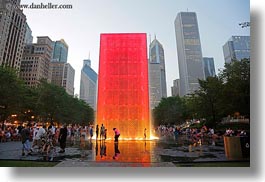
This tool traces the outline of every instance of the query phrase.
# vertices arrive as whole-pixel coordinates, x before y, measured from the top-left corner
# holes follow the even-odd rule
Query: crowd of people
[[[67,128],[65,124],[60,127],[60,129],[55,127],[52,122],[47,128],[46,125],[39,125],[36,123],[31,123],[29,122],[28,124],[24,126],[20,125],[18,127],[12,126],[8,126],[4,124],[0,124],[0,142],[21,141],[22,143],[22,156],[27,155],[32,155],[33,152],[39,152],[43,154],[47,154],[53,150],[54,150],[55,153],[55,147],[57,143],[59,143],[61,149],[58,153],[64,153],[65,151],[66,143],[66,139],[68,135],[67,130]],[[29,145],[32,140],[32,146]]]
[[[66,143],[67,139],[70,141],[78,141],[82,138],[86,140],[93,138],[95,131],[95,139],[103,141],[107,139],[107,129],[102,123],[101,126],[97,125],[96,126],[94,131],[93,125],[83,126],[77,124],[73,125],[67,125],[65,124],[57,128],[52,122],[48,127],[45,125],[34,123],[29,123],[24,127],[21,125],[16,127],[14,126],[8,126],[4,124],[0,124],[0,142],[18,141],[22,141],[22,155],[30,155],[34,152],[37,152],[48,155],[51,152],[57,152],[55,149],[56,144],[60,146],[60,151],[57,153],[65,153]],[[249,136],[248,132],[244,130],[233,130],[229,128],[224,131],[226,132],[215,131],[215,128],[207,128],[205,125],[200,128],[182,128],[176,125],[169,126],[161,125],[156,127],[154,131],[156,136],[162,139],[174,138],[176,141],[180,135],[185,135],[191,141],[196,143],[203,140],[208,138],[213,140],[220,139],[224,136]],[[114,142],[117,143],[120,135],[120,131],[116,128],[113,128],[114,136]],[[146,137],[146,127],[143,132],[145,139]],[[30,146],[31,142],[32,140],[32,146]]]
[[[244,130],[241,129],[237,130],[233,130],[229,128],[223,133],[219,131],[216,132],[214,128],[207,128],[205,125],[200,128],[182,128],[175,125],[172,126],[160,125],[156,128],[155,129],[155,134],[160,137],[163,138],[173,138],[177,139],[179,135],[185,135],[193,141],[198,141],[202,139],[203,138],[217,139],[221,139],[224,136],[238,136],[242,137],[244,136],[248,136],[248,133]]]
[[[8,126],[4,124],[0,124],[0,142],[16,141],[20,141],[21,140],[20,135],[21,129],[22,131],[22,126],[17,127],[13,126]]]
[[[60,145],[60,149],[59,153],[64,153],[65,151],[67,138],[70,142],[74,141],[78,141],[82,138],[88,139],[92,139],[94,132],[93,125],[86,126],[82,126],[77,124],[69,125],[68,126],[65,124],[60,127],[56,127],[52,122],[48,127],[46,125],[30,122],[24,126],[20,125],[16,127],[17,126],[8,126],[4,124],[0,124],[0,142],[21,141],[22,143],[22,156],[27,155],[32,155],[32,153],[37,152],[48,155],[51,152],[56,152],[54,147],[58,144]],[[95,133],[96,135],[96,140],[101,140],[103,141],[107,139],[107,130],[103,124],[99,127],[97,124]],[[115,142],[118,142],[118,137],[119,139],[120,133],[117,128],[113,128],[114,134]],[[33,144],[30,147],[30,142]]]

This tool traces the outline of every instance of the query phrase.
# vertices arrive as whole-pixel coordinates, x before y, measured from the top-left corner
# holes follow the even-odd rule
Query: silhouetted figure
[[[116,142],[118,142],[118,139],[120,135],[120,131],[116,128],[113,128],[114,133],[115,131],[115,137],[114,135],[115,141]]]
[[[67,132],[67,128],[65,123],[62,128],[61,127],[59,135],[58,140],[59,141],[61,150],[60,149],[59,153],[63,153],[65,152],[66,144]]]
[[[93,126],[91,126],[89,131],[90,135],[90,140],[92,140],[93,134]]]
[[[145,127],[144,132],[144,137],[146,141],[146,133],[147,129]]]
[[[97,140],[99,132],[99,128],[97,124],[96,126],[96,140]]]
[[[30,141],[29,143],[30,135],[30,129],[31,125],[29,124],[27,124],[27,127],[23,129],[22,128],[21,135],[21,139],[23,147],[22,148],[22,156],[26,155],[25,154],[25,150],[27,151],[27,155],[31,155],[30,146]]]
[[[100,134],[100,139],[104,139],[103,138],[105,135],[105,128],[103,124],[101,125]]]

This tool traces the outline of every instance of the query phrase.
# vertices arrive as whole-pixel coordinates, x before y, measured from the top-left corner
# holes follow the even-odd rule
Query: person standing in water
[[[147,129],[145,127],[144,132],[144,137],[146,141],[146,133]]]
[[[115,131],[115,137],[114,135],[115,141],[113,142],[118,142],[118,139],[120,135],[120,131],[116,128],[113,128],[114,133]]]
[[[99,128],[97,123],[96,128],[96,140],[97,140],[99,132]]]
[[[105,135],[105,128],[103,124],[102,125],[100,129],[100,140],[102,140]]]

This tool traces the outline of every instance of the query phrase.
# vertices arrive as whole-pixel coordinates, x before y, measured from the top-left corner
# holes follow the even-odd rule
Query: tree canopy
[[[187,95],[184,97],[173,97],[163,98],[157,107],[153,110],[153,116],[156,124],[174,123],[177,124],[181,121],[183,122],[186,120],[194,119],[198,119],[202,118],[206,120],[206,124],[212,127],[216,126],[220,122],[223,117],[238,115],[246,117],[250,117],[250,63],[249,59],[244,59],[240,61],[234,61],[230,64],[225,64],[225,68],[220,72],[218,76],[212,77],[207,77],[206,80],[198,80],[200,86],[198,90],[191,94]]]
[[[15,114],[17,115],[19,120],[24,121],[28,121],[32,119],[31,116],[34,115],[34,120],[43,122],[47,122],[72,123],[86,124],[94,122],[94,110],[87,104],[83,101],[73,97],[67,94],[64,88],[48,83],[44,80],[41,80],[39,86],[31,88],[26,86],[23,81],[18,78],[16,71],[10,68],[4,67],[0,67],[0,117],[1,115],[0,121],[6,121],[10,115]]]

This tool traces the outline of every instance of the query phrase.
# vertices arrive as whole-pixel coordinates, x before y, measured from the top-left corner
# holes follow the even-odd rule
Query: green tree
[[[180,124],[184,122],[184,114],[186,110],[185,105],[185,103],[183,99],[177,96],[178,97],[174,97],[162,98],[162,99],[158,106],[154,108],[153,113],[154,123],[155,125],[166,124]]]
[[[0,66],[0,119],[2,122],[6,120],[11,114],[16,114],[21,113],[23,109],[24,111],[25,105],[25,100],[27,100],[28,99],[27,94],[29,90],[24,85],[23,81],[18,78],[17,71],[12,68]]]
[[[195,97],[194,101],[194,105],[196,105],[196,109],[198,114],[200,118],[205,118],[207,122],[207,125],[209,125],[212,127],[216,125],[218,120],[219,121],[222,117],[223,115],[222,110],[222,106],[223,96],[222,98],[223,90],[223,84],[222,80],[217,77],[207,77],[207,79],[205,80],[199,80],[200,89],[196,91],[195,92],[194,97]]]
[[[249,116],[250,114],[250,60],[248,59],[244,59],[240,61],[234,61],[230,64],[225,64],[225,68],[219,75],[220,79],[222,79],[224,83],[224,105],[226,106],[224,109],[226,114],[232,115],[237,112],[238,112],[242,115]]]
[[[69,124],[71,123],[88,124],[88,122],[94,120],[94,112],[92,108],[88,105],[82,101],[67,94],[65,90],[61,87],[48,83],[45,81],[41,81],[41,83],[37,89],[38,91],[38,98],[36,104],[36,112],[38,113],[39,117],[42,121],[49,121],[53,122],[55,121],[61,123],[65,123]]]
[[[183,97],[184,102],[185,106],[186,110],[185,108],[184,116],[187,120],[198,119],[200,117],[198,111],[199,113],[200,108],[198,102],[199,104],[199,100],[198,97],[194,94],[190,94],[188,95]]]

